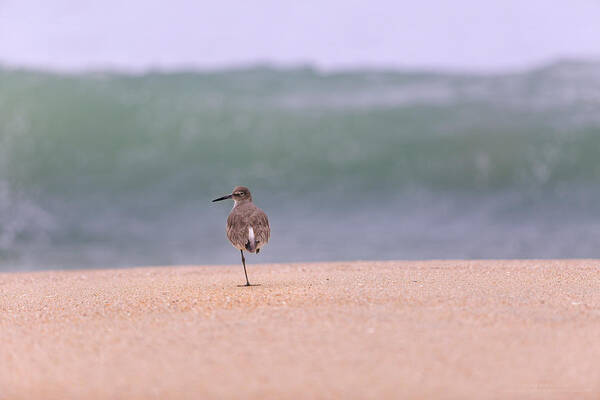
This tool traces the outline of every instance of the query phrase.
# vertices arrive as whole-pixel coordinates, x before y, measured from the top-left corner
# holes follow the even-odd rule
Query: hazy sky
[[[219,0],[215,1],[151,0],[108,0],[96,1],[74,0],[0,0],[0,63],[70,69],[106,67],[133,69],[191,67],[213,67],[261,62],[288,64],[311,63],[324,68],[363,66],[396,67],[425,67],[482,70],[499,70],[507,68],[520,68],[562,57],[600,58],[600,0],[364,0],[308,0],[296,1],[274,0]]]

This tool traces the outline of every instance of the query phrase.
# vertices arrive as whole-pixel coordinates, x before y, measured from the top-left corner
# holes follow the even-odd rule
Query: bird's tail
[[[248,241],[245,246],[248,251],[254,253],[256,250],[256,244],[254,232],[253,228],[250,226],[248,229]]]

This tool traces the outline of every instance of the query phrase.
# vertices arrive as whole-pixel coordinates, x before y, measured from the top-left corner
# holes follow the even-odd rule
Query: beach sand
[[[171,267],[0,274],[0,399],[174,399],[229,398],[280,399],[314,398],[337,399],[369,398],[489,399],[600,399],[600,260],[534,260],[510,261],[343,262],[266,265],[249,265],[250,280],[263,286],[247,288],[235,286],[244,282],[242,266]]]

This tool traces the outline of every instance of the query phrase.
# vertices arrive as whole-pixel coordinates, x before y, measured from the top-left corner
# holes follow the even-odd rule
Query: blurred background
[[[600,235],[600,2],[593,0],[562,2],[504,0],[487,2],[473,0],[437,1],[224,1],[64,1],[0,0],[0,271],[60,268],[117,267],[140,265],[239,263],[239,255],[225,237],[225,220],[232,204],[210,203],[237,185],[249,185],[256,203],[270,215],[272,242],[250,263],[325,260],[453,258],[520,258],[599,257]]]

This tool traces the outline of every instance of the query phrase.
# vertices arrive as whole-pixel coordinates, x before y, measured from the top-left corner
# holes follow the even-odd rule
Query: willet
[[[246,280],[246,284],[241,286],[259,286],[257,285],[251,285],[248,279],[245,262],[244,251],[252,253],[259,253],[261,247],[267,243],[270,237],[270,229],[267,215],[259,208],[253,204],[251,193],[247,187],[239,186],[233,189],[233,193],[213,200],[213,202],[229,199],[234,199],[234,206],[227,219],[226,233],[228,238],[234,247],[240,250]]]

